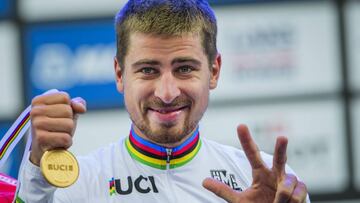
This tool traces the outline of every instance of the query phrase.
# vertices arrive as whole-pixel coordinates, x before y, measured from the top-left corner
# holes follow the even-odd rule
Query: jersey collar
[[[125,141],[125,145],[131,157],[140,162],[151,167],[164,170],[169,169],[177,168],[184,165],[189,162],[195,157],[199,150],[201,146],[201,141],[199,138],[199,134],[198,127],[195,131],[191,136],[180,145],[174,148],[167,148],[156,144],[146,140],[142,138],[136,134],[133,128],[131,128],[130,134]]]

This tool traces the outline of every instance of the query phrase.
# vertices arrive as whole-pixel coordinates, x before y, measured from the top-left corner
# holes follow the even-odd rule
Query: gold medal
[[[73,184],[77,179],[79,175],[79,168],[78,163],[75,157],[71,153],[66,150],[53,150],[49,151],[46,151],[41,158],[40,165],[42,173],[46,180],[52,185],[56,187],[64,188],[69,186]]]

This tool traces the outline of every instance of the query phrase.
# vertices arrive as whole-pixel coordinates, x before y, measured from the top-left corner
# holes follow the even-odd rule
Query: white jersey
[[[251,167],[243,151],[232,147],[222,145],[199,137],[198,130],[181,145],[175,148],[169,149],[156,145],[141,138],[132,130],[129,136],[123,138],[119,141],[97,151],[85,157],[78,157],[80,172],[79,178],[75,184],[67,188],[56,188],[48,184],[43,177],[39,168],[27,160],[19,176],[20,188],[16,201],[30,203],[48,202],[75,203],[84,202],[88,203],[111,202],[167,202],[171,203],[184,202],[192,203],[201,202],[226,202],[204,188],[202,184],[203,180],[208,177],[214,178],[225,183],[235,190],[241,191],[251,186],[252,180],[252,172]],[[271,167],[272,157],[262,152],[263,161]],[[294,173],[291,169],[287,167],[287,173]]]

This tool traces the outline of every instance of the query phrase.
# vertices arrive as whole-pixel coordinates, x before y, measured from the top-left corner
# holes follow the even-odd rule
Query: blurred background
[[[336,202],[347,203],[360,201],[360,148],[360,92],[360,1],[304,0],[210,0],[217,15],[219,31],[218,46],[223,58],[223,65],[219,87],[211,93],[211,104],[201,123],[201,135],[222,143],[239,147],[235,127],[240,123],[248,124],[254,137],[261,149],[272,154],[277,135],[289,136],[288,163],[307,184],[312,201],[325,203]],[[34,96],[53,88],[69,92],[71,96],[81,96],[87,100],[89,111],[79,121],[77,133],[71,151],[78,155],[84,155],[96,148],[118,140],[120,136],[128,135],[130,123],[127,113],[124,108],[122,96],[117,93],[114,82],[113,65],[113,58],[115,54],[115,39],[113,21],[114,14],[124,5],[125,0],[0,0],[0,139],[24,108],[28,106]],[[0,171],[16,178],[24,147],[24,139],[14,151],[4,167]]]

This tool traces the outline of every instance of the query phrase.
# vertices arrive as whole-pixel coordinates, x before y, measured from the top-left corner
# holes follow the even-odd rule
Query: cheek
[[[191,96],[195,104],[195,107],[200,110],[206,109],[207,105],[208,105],[209,95],[209,88],[207,86],[203,86],[196,89],[194,87],[191,92]]]
[[[200,101],[199,104],[202,111],[205,111],[206,107],[207,109],[209,97],[209,93],[205,91],[205,93],[204,91],[200,99],[198,100]]]
[[[130,85],[132,86],[126,85],[124,87],[124,98],[125,104],[127,108],[130,112],[141,112],[142,110],[142,106],[149,92],[149,89],[151,88],[147,88],[147,86],[140,85],[134,82]]]
[[[130,113],[135,111],[138,102],[137,101],[137,95],[135,93],[134,88],[133,90],[132,86],[125,85],[124,88],[124,99],[125,105],[129,112]]]

